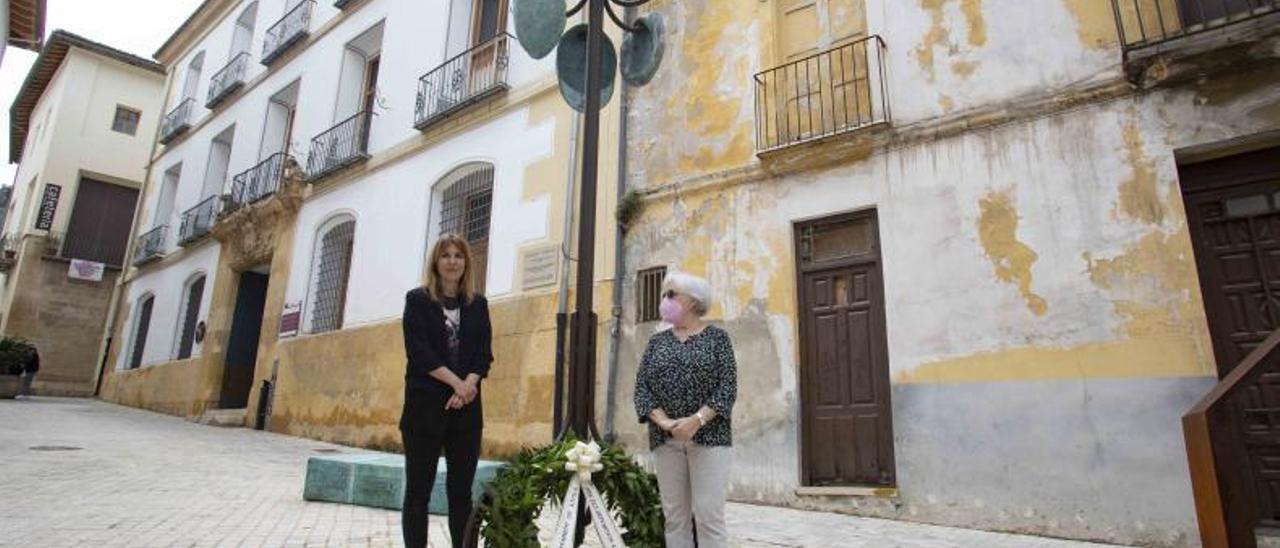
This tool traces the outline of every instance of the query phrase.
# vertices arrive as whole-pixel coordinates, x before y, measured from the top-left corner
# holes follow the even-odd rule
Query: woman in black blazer
[[[449,528],[454,548],[460,547],[472,508],[471,484],[474,478],[480,449],[483,424],[480,383],[487,375],[492,360],[490,319],[486,299],[474,291],[471,254],[467,240],[453,234],[445,234],[440,237],[433,248],[424,285],[407,292],[403,319],[403,327],[407,361],[405,397],[400,426],[405,454],[406,486],[402,514],[402,530],[406,548],[423,548],[427,546],[428,508],[438,460],[443,446],[448,472],[446,482],[449,513]]]

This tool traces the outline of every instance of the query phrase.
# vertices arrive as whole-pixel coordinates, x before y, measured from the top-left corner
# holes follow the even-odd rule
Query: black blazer
[[[492,336],[487,300],[479,294],[475,295],[469,303],[462,304],[459,332],[459,359],[456,367],[448,364],[449,346],[443,306],[431,298],[424,288],[418,287],[407,292],[403,320],[403,331],[407,360],[406,379],[410,381],[419,380],[436,380],[428,374],[439,367],[449,367],[458,376],[465,379],[467,374],[474,373],[483,378],[487,376],[493,358],[491,346]]]

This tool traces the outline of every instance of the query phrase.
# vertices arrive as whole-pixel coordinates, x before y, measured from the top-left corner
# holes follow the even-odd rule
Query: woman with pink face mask
[[[729,546],[724,515],[731,461],[731,413],[736,397],[736,364],[732,344],[727,332],[702,320],[712,304],[710,286],[704,278],[674,272],[664,279],[660,315],[672,327],[651,336],[638,369],[635,392],[635,403],[639,421],[649,424],[649,437],[658,479],[666,526],[665,539],[667,548],[690,548],[694,547],[695,521],[698,546],[702,548],[719,548]]]

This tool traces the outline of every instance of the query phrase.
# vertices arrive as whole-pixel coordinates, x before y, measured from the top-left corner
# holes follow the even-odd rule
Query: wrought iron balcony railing
[[[891,119],[884,75],[885,44],[878,35],[871,36],[758,73],[754,76],[757,150],[764,152],[851,132],[874,125],[889,123]]]
[[[316,180],[350,165],[368,158],[368,133],[372,117],[366,112],[359,112],[318,135],[312,139],[307,164],[308,179]]]
[[[141,265],[162,258],[164,254],[168,229],[167,224],[153,228],[139,236],[136,245],[133,262],[135,266]]]
[[[273,154],[258,164],[241,173],[236,175],[233,179],[231,192],[227,206],[227,212],[233,211],[266,198],[272,195],[279,190],[289,156],[282,152]]]
[[[194,98],[185,98],[179,105],[167,114],[162,123],[159,141],[162,144],[167,144],[191,127],[192,112],[194,108]]]
[[[261,64],[269,65],[277,59],[291,47],[308,36],[311,18],[315,0],[305,0],[288,12],[276,23],[267,29],[264,40]]]
[[[227,65],[212,76],[208,92],[206,107],[211,109],[244,85],[249,56],[249,52],[241,52],[232,58]]]
[[[210,233],[216,219],[222,199],[220,195],[214,195],[205,199],[182,214],[179,235],[178,245],[185,246],[196,242]]]
[[[1177,39],[1275,14],[1280,14],[1280,0],[1111,0],[1112,6],[1123,49],[1126,56],[1131,52]]]
[[[508,89],[507,77],[510,58],[510,35],[503,33],[450,59],[420,78],[416,100],[415,127],[420,130],[490,96]]]

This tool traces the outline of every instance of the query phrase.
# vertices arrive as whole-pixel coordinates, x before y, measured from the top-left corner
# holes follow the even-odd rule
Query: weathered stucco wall
[[[1177,176],[1174,150],[1280,128],[1272,111],[1280,100],[1275,90],[1247,83],[1254,75],[1091,105],[945,139],[885,147],[837,166],[782,176],[737,177],[697,171],[702,180],[653,194],[626,243],[628,270],[665,265],[709,277],[720,296],[710,315],[734,336],[740,368],[733,497],[958,525],[1170,546],[1195,546],[1197,534],[1178,418],[1214,383],[1215,371]],[[792,222],[873,206],[879,214],[899,499],[799,498],[798,324]],[[618,414],[623,440],[644,447],[630,405],[634,366],[653,325],[626,328]]]

